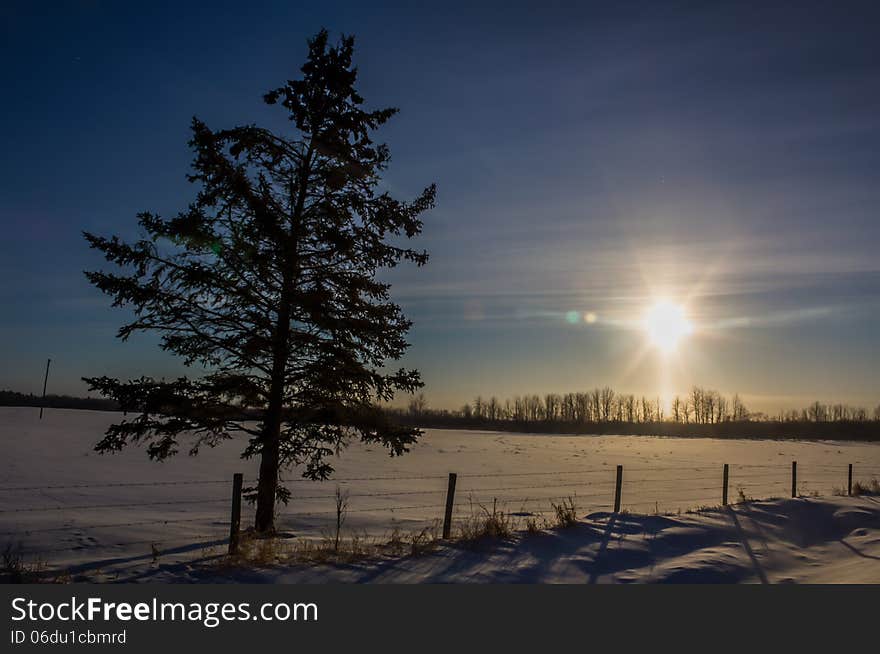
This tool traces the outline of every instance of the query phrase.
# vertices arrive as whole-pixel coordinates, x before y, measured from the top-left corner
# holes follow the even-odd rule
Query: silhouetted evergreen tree
[[[417,370],[384,371],[385,363],[403,356],[410,323],[389,296],[390,285],[376,280],[376,272],[407,260],[422,266],[428,254],[399,245],[421,232],[420,214],[434,205],[434,185],[409,204],[377,189],[389,159],[388,147],[374,143],[370,135],[398,110],[365,111],[354,87],[358,71],[352,66],[353,37],[344,37],[334,47],[323,30],[311,40],[302,77],[264,95],[266,103],[284,107],[296,132],[290,137],[251,125],[214,132],[196,118],[192,124],[193,171],[189,179],[200,187],[194,203],[171,220],[143,212],[138,221],[146,236],[135,242],[84,234],[122,272],[86,272],[88,279],[120,306],[132,307],[135,318],[117,334],[124,340],[137,330],[160,333],[162,348],[207,371],[202,377],[168,381],[145,378],[126,382],[105,377],[85,379],[91,387],[139,415],[111,426],[95,449],[115,452],[130,442],[146,442],[150,456],[159,460],[176,453],[180,436],[191,435],[191,453],[243,432],[251,437],[243,457],[260,456],[255,529],[272,531],[276,498],[286,499],[278,471],[290,465],[303,466],[303,477],[325,479],[334,471],[327,459],[354,438],[383,444],[394,456],[405,452],[422,432],[398,425],[375,405],[400,391],[411,392],[422,386]],[[243,409],[257,418],[256,424],[241,420]]]

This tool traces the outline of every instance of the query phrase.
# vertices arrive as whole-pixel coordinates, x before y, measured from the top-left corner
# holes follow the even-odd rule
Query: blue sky
[[[321,27],[357,35],[361,91],[371,106],[399,106],[402,111],[381,134],[394,155],[386,186],[400,197],[413,196],[430,181],[438,184],[438,208],[427,217],[422,243],[433,255],[428,267],[390,273],[397,297],[415,323],[406,363],[421,369],[431,405],[455,407],[477,395],[562,392],[609,384],[623,391],[656,395],[702,385],[745,396],[752,407],[768,411],[821,399],[873,406],[879,402],[880,226],[880,39],[875,38],[878,13],[869,3],[788,3],[534,3],[460,4],[294,3],[124,3],[4,3],[0,16],[5,144],[0,166],[0,386],[37,392],[46,356],[53,357],[52,391],[84,394],[83,375],[177,375],[181,368],[145,336],[121,345],[112,337],[125,316],[88,285],[80,271],[102,265],[80,237],[81,230],[132,235],[136,212],[148,209],[169,215],[184,207],[195,191],[186,181],[188,124],[194,114],[215,127],[254,122],[285,130],[284,114],[261,103],[261,94],[293,75],[305,56],[305,39]],[[657,295],[683,303],[696,329],[670,357],[647,348],[638,319]],[[571,312],[595,314],[595,322],[566,320]]]

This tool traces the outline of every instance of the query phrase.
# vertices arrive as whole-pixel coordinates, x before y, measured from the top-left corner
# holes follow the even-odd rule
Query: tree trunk
[[[292,308],[291,299],[298,271],[297,259],[299,222],[303,211],[311,161],[314,150],[314,138],[312,138],[304,163],[299,174],[299,184],[295,191],[296,197],[292,215],[288,247],[283,260],[284,264],[280,303],[273,347],[273,363],[268,406],[264,427],[257,497],[257,509],[255,519],[255,530],[259,533],[274,533],[274,513],[280,462],[280,437],[283,409],[286,370],[289,351],[289,333]],[[295,188],[291,187],[291,198]]]
[[[268,416],[264,428],[263,440],[257,492],[257,507],[255,521],[255,530],[259,533],[270,533],[274,532],[275,503],[278,479],[280,432],[280,411],[274,416]]]
[[[277,322],[274,347],[273,364],[268,406],[263,425],[263,430],[260,469],[257,493],[257,507],[255,519],[255,530],[259,533],[274,533],[275,502],[278,483],[281,423],[282,423],[284,389],[289,340],[289,326],[291,311],[290,302],[282,300]],[[289,281],[285,278],[285,291],[289,286]]]

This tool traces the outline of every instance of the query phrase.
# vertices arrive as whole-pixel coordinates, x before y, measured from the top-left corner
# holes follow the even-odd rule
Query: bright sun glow
[[[693,325],[688,319],[683,307],[667,300],[657,300],[646,312],[644,318],[644,328],[652,345],[665,353],[669,353],[675,350],[682,339],[693,332]]]

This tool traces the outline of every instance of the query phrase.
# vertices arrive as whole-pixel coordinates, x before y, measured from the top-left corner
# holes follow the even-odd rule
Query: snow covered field
[[[576,527],[530,535],[521,533],[513,539],[480,547],[444,546],[426,555],[335,566],[326,565],[265,568],[247,571],[224,571],[209,567],[174,566],[153,571],[147,578],[154,581],[298,583],[793,583],[880,583],[880,497],[831,497],[750,502],[725,509],[677,516],[595,513],[583,519]]]
[[[448,472],[459,473],[455,512],[460,518],[493,504],[522,517],[549,512],[551,501],[573,496],[579,516],[592,516],[574,530],[508,543],[489,555],[450,547],[422,559],[324,574],[319,570],[267,574],[268,579],[286,581],[325,579],[407,581],[491,580],[550,581],[682,579],[695,566],[714,570],[718,581],[761,579],[754,562],[757,557],[770,580],[843,580],[880,581],[877,576],[877,498],[831,498],[832,490],[846,487],[847,464],[853,463],[856,481],[880,477],[880,445],[863,443],[694,439],[610,436],[565,436],[431,430],[409,455],[391,459],[379,448],[354,445],[338,460],[336,480],[319,483],[290,479],[294,500],[279,512],[279,527],[295,538],[317,537],[331,527],[335,487],[350,493],[345,532],[382,537],[396,528],[406,531],[429,525],[442,515]],[[101,412],[48,410],[42,422],[32,408],[0,408],[0,545],[9,544],[52,567],[106,579],[159,578],[173,573],[185,578],[191,561],[225,550],[232,473],[243,472],[246,480],[254,480],[257,462],[238,459],[243,443],[230,442],[191,459],[184,454],[161,464],[150,462],[142,449],[133,448],[116,455],[98,455],[91,450],[108,424],[119,416]],[[734,513],[609,518],[616,465],[624,465],[623,508],[635,513],[675,512],[721,503],[721,464],[730,463],[730,497],[789,497],[792,461],[798,461],[798,491],[802,495],[820,494],[825,497],[738,506]],[[588,564],[615,551],[615,562]],[[242,522],[247,525],[253,513],[247,508]]]

